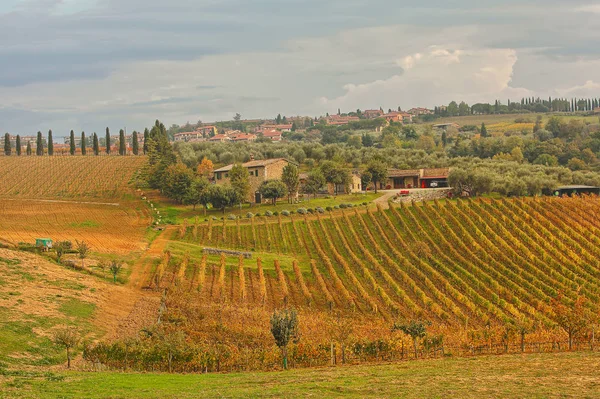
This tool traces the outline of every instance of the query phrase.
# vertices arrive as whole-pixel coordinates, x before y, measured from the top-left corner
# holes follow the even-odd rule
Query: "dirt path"
[[[381,190],[377,192],[380,192],[384,194],[372,202],[377,205],[378,203],[384,209],[388,209],[389,207],[388,201],[400,190]]]
[[[171,236],[177,227],[173,226],[167,226],[158,237],[156,237],[147,250],[140,257],[133,266],[132,272],[128,282],[128,286],[133,289],[140,290],[148,280],[152,271],[152,265],[155,260],[160,258],[168,243]]]

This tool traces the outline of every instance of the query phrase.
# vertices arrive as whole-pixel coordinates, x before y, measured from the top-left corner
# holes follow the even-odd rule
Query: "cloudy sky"
[[[24,134],[52,128],[56,135],[64,135],[69,129],[101,132],[105,127],[139,129],[159,118],[166,124],[230,119],[237,111],[245,118],[272,117],[278,113],[289,115],[316,115],[343,110],[443,105],[452,100],[475,102],[514,99],[529,95],[581,97],[600,96],[600,8],[597,1],[559,0],[431,0],[424,2],[399,0],[0,0],[0,130]]]

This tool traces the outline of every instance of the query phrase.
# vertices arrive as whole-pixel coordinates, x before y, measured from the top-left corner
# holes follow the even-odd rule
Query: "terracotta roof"
[[[222,134],[218,134],[209,139],[211,141],[217,141],[226,140],[230,140],[230,137],[226,135]]]
[[[422,177],[425,178],[447,178],[449,175],[449,168],[439,168],[435,169],[423,169],[423,172]]]
[[[388,169],[388,177],[393,177],[391,178],[398,177],[421,176],[420,175],[420,171],[419,169],[409,170],[390,169],[389,171]]]
[[[260,167],[264,167],[268,165],[282,161],[295,164],[295,163],[284,158],[273,158],[275,159],[257,160],[253,160],[242,164],[243,167],[247,168]],[[233,164],[214,170],[214,172],[226,172],[231,170],[234,165]]]
[[[275,130],[271,131],[266,131],[262,133],[264,137],[273,137],[280,136],[283,134],[279,131]]]

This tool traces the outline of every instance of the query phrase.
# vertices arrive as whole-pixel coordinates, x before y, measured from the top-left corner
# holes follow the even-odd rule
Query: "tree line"
[[[90,137],[86,136],[85,132],[82,132],[79,138],[79,150],[82,155],[87,155],[89,147],[94,155],[98,156],[103,151],[109,156],[112,151],[111,147],[114,140],[111,140],[110,131],[107,126],[105,138],[101,138],[94,132]],[[52,130],[49,130],[45,139],[40,131],[37,134],[35,145],[35,156],[41,156],[46,155],[53,156],[55,153],[55,148]],[[131,138],[131,151],[133,155],[147,154],[148,145],[148,138],[149,132],[146,128],[143,134],[143,143],[140,150],[140,133],[133,131]],[[17,156],[21,156],[23,150],[22,139],[20,135],[15,136],[15,145],[13,146],[9,133],[5,133],[4,138],[4,155],[9,156],[13,154],[13,147]],[[118,148],[117,153],[122,156],[127,155],[127,139],[124,130],[121,129],[117,140]],[[69,151],[70,155],[77,155],[77,142],[74,131],[71,129],[69,137]],[[30,141],[28,139],[25,150],[25,154],[29,156],[33,154],[33,149]]]

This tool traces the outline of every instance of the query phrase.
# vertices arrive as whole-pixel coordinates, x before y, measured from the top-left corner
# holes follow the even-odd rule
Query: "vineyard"
[[[118,199],[130,191],[128,184],[134,175],[145,163],[145,157],[82,157],[54,156],[52,157],[0,157],[0,198],[45,198],[78,200],[76,201]]]
[[[145,248],[144,235],[151,218],[149,210],[143,202],[135,199],[137,195],[130,183],[145,162],[143,157],[55,157],[0,157],[0,234],[0,243],[16,245],[21,242],[32,244],[38,237],[48,237],[54,240],[86,241],[94,251],[127,254]]]
[[[390,334],[390,326],[397,320],[425,320],[431,324],[421,350],[425,353],[439,354],[442,340],[446,350],[456,354],[493,353],[529,350],[550,351],[566,347],[566,334],[557,323],[557,313],[552,301],[560,295],[568,307],[583,297],[587,314],[598,315],[600,287],[600,200],[596,197],[576,198],[532,198],[452,200],[399,206],[388,209],[357,207],[322,214],[261,217],[232,220],[189,221],[169,233],[170,243],[146,273],[144,289],[163,293],[167,331],[185,331],[197,347],[197,354],[218,351],[219,365],[195,358],[181,365],[181,371],[258,369],[272,367],[279,352],[271,346],[266,326],[272,310],[290,306],[300,310],[303,326],[301,343],[294,347],[292,360],[297,365],[327,364],[333,352],[330,347],[335,341],[352,361],[391,359],[407,356],[407,336]],[[593,331],[587,328],[579,331],[575,346],[590,345]],[[140,360],[140,370],[150,367]],[[249,250],[253,258],[244,258]]]

